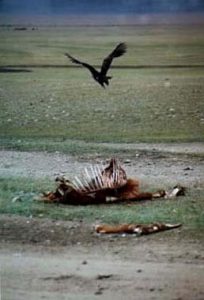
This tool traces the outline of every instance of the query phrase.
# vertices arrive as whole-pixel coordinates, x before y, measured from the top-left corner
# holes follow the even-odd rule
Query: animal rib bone
[[[75,177],[74,184],[77,188],[78,190],[82,189],[80,188],[84,186],[82,184],[76,175]]]
[[[95,166],[91,165],[87,168],[85,168],[81,178],[77,177],[76,175],[73,181],[73,184],[76,190],[82,193],[93,193],[99,190],[110,188],[110,189],[118,187],[124,184],[124,180],[126,183],[126,176],[125,172],[121,167],[119,163],[114,159],[112,159],[110,165],[104,169],[102,165],[97,165]]]

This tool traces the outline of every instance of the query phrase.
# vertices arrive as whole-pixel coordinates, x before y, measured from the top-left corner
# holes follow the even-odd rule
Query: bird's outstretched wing
[[[65,57],[66,56],[74,63],[79,64],[87,68],[91,72],[93,76],[97,76],[98,75],[98,71],[92,66],[86,63],[80,61],[70,55],[71,54],[65,53]]]
[[[114,50],[104,59],[101,67],[101,75],[106,75],[107,72],[110,66],[113,59],[122,55],[126,52],[126,45],[125,43],[122,43],[118,44]]]

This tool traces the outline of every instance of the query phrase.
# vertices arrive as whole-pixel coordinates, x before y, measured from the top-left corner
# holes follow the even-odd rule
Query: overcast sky
[[[199,12],[204,11],[204,0],[0,0],[0,13],[11,14],[22,14],[26,13],[39,14],[47,14],[90,13],[104,13],[108,14],[117,13],[166,13]]]

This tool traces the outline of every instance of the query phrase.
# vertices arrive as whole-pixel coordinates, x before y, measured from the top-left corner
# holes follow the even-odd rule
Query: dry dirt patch
[[[174,185],[178,183],[189,186],[196,185],[203,185],[204,179],[203,173],[204,165],[203,155],[204,155],[204,143],[193,143],[191,144],[162,144],[119,144],[115,145],[109,144],[110,149],[115,147],[122,151],[118,155],[121,162],[125,164],[125,169],[129,177],[138,177],[142,181],[157,185],[162,183],[170,185]],[[41,178],[45,177],[54,178],[59,175],[65,175],[69,178],[73,178],[76,174],[78,175],[91,163],[99,163],[108,161],[111,157],[106,157],[95,155],[83,155],[76,157],[59,153],[33,152],[23,152],[2,150],[0,153],[0,176],[7,177],[13,176]],[[131,149],[131,155],[126,154],[126,149]]]
[[[204,268],[203,241],[189,238],[182,238],[182,228],[169,232],[159,233],[155,235],[139,237],[127,236],[101,236],[94,233],[92,225],[84,223],[33,219],[29,219],[25,217],[16,217],[2,216],[0,224],[1,232],[0,257],[1,263],[2,295],[3,299],[97,299],[100,295],[100,299],[171,299],[200,300],[204,298],[203,277]]]

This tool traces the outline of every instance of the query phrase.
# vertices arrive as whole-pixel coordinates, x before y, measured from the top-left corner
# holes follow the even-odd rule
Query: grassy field
[[[173,25],[167,26],[163,25],[152,25],[148,26],[87,26],[78,27],[74,26],[62,27],[42,27],[36,28],[32,31],[32,27],[27,27],[27,30],[14,30],[16,27],[0,27],[0,65],[33,65],[37,66],[42,65],[71,65],[63,55],[67,51],[99,66],[105,55],[109,53],[116,44],[122,41],[126,42],[128,46],[128,55],[115,61],[114,65],[130,66],[147,65],[145,66],[158,65],[197,65],[203,65],[204,55],[203,51],[204,45],[203,30],[202,26],[186,26],[188,25],[180,26]]]
[[[159,69],[155,70],[113,70],[114,78],[110,87],[106,91],[101,88],[87,76],[86,70],[76,69],[50,69],[36,69],[31,73],[12,73],[1,74],[1,106],[0,117],[2,137],[36,138],[45,137],[68,139],[74,139],[98,142],[126,142],[149,141],[202,141],[204,136],[204,75],[200,69],[176,70]],[[169,78],[170,86],[166,86],[165,78]]]
[[[148,142],[161,141],[203,141],[204,125],[204,68],[201,64],[204,60],[204,41],[202,28],[196,26],[190,27],[162,26],[116,27],[41,27],[36,30],[17,31],[12,27],[0,27],[0,66],[27,66],[27,68],[20,68],[18,72],[5,72],[4,68],[0,74],[0,134],[3,144],[7,145],[8,139],[12,139],[12,145],[17,147],[19,138],[23,146],[23,141],[30,138],[35,139],[37,145],[40,138],[54,141],[59,137],[62,142],[67,139],[100,142],[134,142],[143,141]],[[92,80],[87,70],[80,68],[67,68],[62,66],[73,66],[62,53],[68,51],[74,55],[99,66],[101,61],[119,41],[126,41],[129,49],[126,55],[114,61],[114,66],[121,67],[110,71],[113,78],[110,86],[105,91]],[[41,68],[42,65],[53,67]]]
[[[53,183],[46,179],[42,180],[32,180],[24,178],[17,178],[10,180],[1,178],[0,183],[1,196],[0,197],[0,213],[4,213],[24,215],[30,217],[38,217],[40,218],[49,217],[53,219],[70,220],[83,220],[86,222],[93,222],[97,220],[101,222],[113,223],[117,224],[122,222],[133,223],[138,222],[145,223],[158,221],[163,222],[184,223],[186,232],[190,228],[194,230],[199,230],[203,231],[204,227],[203,204],[202,198],[203,190],[193,190],[188,192],[186,197],[180,197],[175,199],[165,200],[148,201],[144,203],[139,203],[131,206],[124,204],[116,205],[84,206],[68,206],[52,204],[45,204],[33,199],[37,197],[39,199],[40,192],[51,189],[53,189]],[[12,200],[16,198],[16,202]]]

